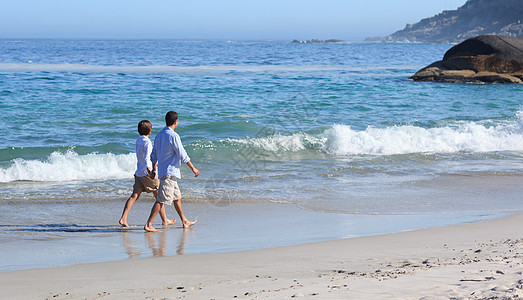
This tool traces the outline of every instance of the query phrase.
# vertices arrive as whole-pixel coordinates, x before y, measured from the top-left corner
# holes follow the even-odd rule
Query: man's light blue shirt
[[[158,178],[161,178],[165,176],[174,176],[179,179],[181,179],[180,166],[190,161],[190,158],[187,154],[181,142],[181,139],[177,133],[169,127],[165,127],[155,136],[153,150],[151,154],[151,159],[152,163],[158,163]]]

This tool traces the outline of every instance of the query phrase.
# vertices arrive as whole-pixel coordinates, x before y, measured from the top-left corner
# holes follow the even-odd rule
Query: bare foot
[[[160,231],[156,229],[152,226],[149,226],[145,225],[144,228],[145,231],[152,232],[157,232]]]
[[[176,219],[172,219],[172,220],[167,219],[167,220],[166,222],[162,222],[162,225],[173,225],[176,221]]]
[[[188,228],[193,225],[198,221],[196,220],[194,220],[192,221],[187,220],[183,222],[183,226],[184,228]]]
[[[127,227],[129,226],[126,221],[125,219],[125,222],[122,218],[121,220],[120,218],[119,223],[122,227]]]

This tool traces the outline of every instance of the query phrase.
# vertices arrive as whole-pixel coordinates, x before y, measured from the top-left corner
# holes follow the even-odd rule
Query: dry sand
[[[247,252],[176,256],[79,265],[52,269],[39,269],[0,273],[1,299],[238,299],[278,299],[295,298],[328,299],[512,299],[523,298],[523,213],[499,220],[442,228],[428,229],[402,233],[317,243]]]

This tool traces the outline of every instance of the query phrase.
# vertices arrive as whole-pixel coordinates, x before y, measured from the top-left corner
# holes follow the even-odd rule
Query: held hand
[[[154,179],[156,176],[156,172],[154,171],[150,171],[149,173],[149,177]]]

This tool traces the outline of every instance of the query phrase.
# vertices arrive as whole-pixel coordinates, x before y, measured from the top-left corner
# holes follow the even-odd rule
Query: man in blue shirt
[[[157,198],[157,193],[159,185],[159,180],[150,171],[154,169],[150,159],[153,146],[149,138],[152,131],[152,125],[150,121],[146,120],[143,120],[138,123],[138,131],[140,136],[136,141],[135,146],[137,162],[137,169],[134,175],[135,181],[132,194],[126,202],[119,224],[124,227],[128,227],[127,218],[131,208],[135,202],[140,196],[142,192],[153,193],[154,197]],[[171,225],[175,221],[167,219],[164,207],[159,211],[164,225]]]
[[[158,178],[160,178],[160,184],[157,199],[152,209],[148,220],[143,230],[152,232],[159,231],[152,226],[155,217],[165,204],[169,205],[173,204],[182,221],[184,229],[196,223],[196,220],[190,221],[184,215],[181,203],[181,193],[176,180],[181,179],[180,166],[183,164],[187,164],[195,175],[196,178],[200,173],[193,165],[182,144],[179,136],[174,130],[178,125],[178,115],[175,111],[170,111],[165,115],[166,126],[161,132],[156,135],[153,148],[151,155],[151,160],[153,164],[152,174],[156,173],[156,162],[158,165]]]

